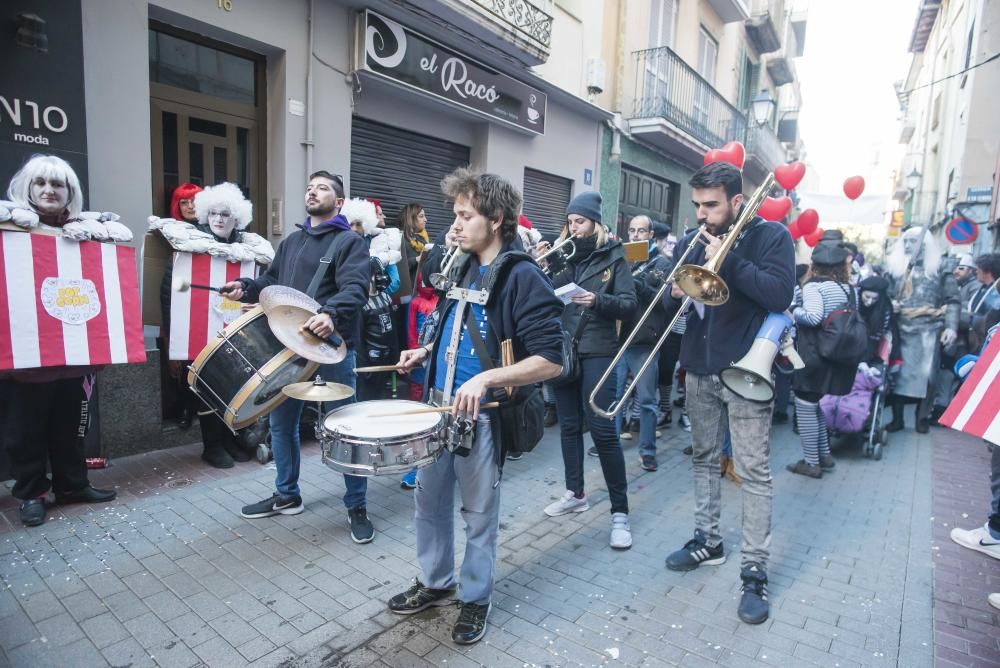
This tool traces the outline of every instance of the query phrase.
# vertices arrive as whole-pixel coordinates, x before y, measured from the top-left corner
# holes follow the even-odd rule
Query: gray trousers
[[[710,547],[723,542],[719,526],[721,507],[721,480],[719,474],[719,456],[727,430],[731,433],[734,465],[737,473],[742,479],[741,490],[743,505],[741,566],[754,562],[766,570],[770,548],[773,487],[769,462],[769,434],[774,402],[764,404],[748,401],[726,389],[717,375],[703,376],[688,372],[686,383],[686,407],[692,428],[693,467],[696,510],[695,516],[696,528],[703,532]]]
[[[439,589],[455,587],[454,506],[454,489],[457,481],[462,504],[461,513],[466,526],[466,547],[459,580],[459,600],[468,603],[484,604],[490,601],[495,579],[497,542],[499,524],[500,478],[489,421],[481,416],[477,426],[475,443],[468,457],[456,456],[445,450],[434,464],[418,470],[415,497],[415,519],[417,555],[422,574],[421,581],[427,587]]]

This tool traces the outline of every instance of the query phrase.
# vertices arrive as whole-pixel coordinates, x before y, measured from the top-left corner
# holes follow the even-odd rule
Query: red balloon
[[[745,150],[743,146],[740,142],[733,141],[726,144],[720,149],[712,149],[705,154],[704,161],[705,165],[721,161],[730,163],[742,170],[745,159]]]
[[[846,196],[851,200],[857,199],[863,192],[865,188],[865,182],[862,176],[852,176],[845,180],[843,186],[843,190]]]
[[[779,221],[783,219],[791,209],[792,205],[790,198],[784,196],[779,198],[766,197],[764,201],[759,207],[757,212],[759,216],[766,220],[775,221]]]
[[[775,180],[786,190],[793,190],[801,181],[804,176],[806,167],[802,162],[797,161],[792,163],[779,166],[774,170]]]
[[[815,209],[806,209],[800,213],[796,221],[797,227],[804,237],[808,235],[818,228],[819,220],[819,216]]]
[[[794,241],[799,239],[802,235],[798,228],[797,220],[789,224],[787,228],[793,240]]]
[[[824,232],[823,228],[817,228],[808,234],[804,237],[808,246],[814,247],[818,244],[822,237]]]

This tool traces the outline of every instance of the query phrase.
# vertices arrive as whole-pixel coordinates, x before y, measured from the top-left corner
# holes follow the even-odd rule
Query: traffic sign
[[[950,243],[957,245],[964,245],[974,243],[978,237],[978,227],[975,222],[963,217],[955,217],[946,224],[944,232],[947,239]]]

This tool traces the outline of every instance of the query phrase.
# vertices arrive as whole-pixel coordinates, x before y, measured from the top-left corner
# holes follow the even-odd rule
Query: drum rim
[[[445,426],[446,417],[444,413],[437,414],[438,418],[435,424],[406,435],[395,435],[383,438],[354,435],[339,436],[333,431],[326,428],[327,419],[335,413],[364,404],[383,404],[387,402],[398,402],[420,406],[427,407],[427,403],[406,399],[373,399],[360,402],[355,402],[337,407],[324,414],[320,423],[320,434],[349,443],[360,445],[370,444],[376,442],[389,445],[395,443],[399,443],[416,438],[430,436],[439,431]],[[356,440],[363,437],[368,440]]]
[[[336,441],[358,446],[372,445],[377,443],[381,446],[393,447],[410,442],[415,439],[421,438],[434,437],[436,433],[440,432],[444,427],[439,419],[438,425],[405,436],[395,436],[383,438],[356,436],[342,436],[327,429],[323,423],[320,428],[320,433],[329,441]],[[367,440],[357,440],[359,439],[369,439]]]

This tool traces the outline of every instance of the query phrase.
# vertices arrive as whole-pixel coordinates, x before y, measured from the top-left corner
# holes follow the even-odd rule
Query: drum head
[[[334,410],[325,417],[323,425],[326,432],[337,434],[345,438],[358,437],[366,439],[381,439],[390,440],[404,438],[438,427],[442,419],[442,413],[429,413],[410,415],[387,416],[381,415],[397,410],[401,412],[427,408],[426,404],[404,400],[377,400],[351,404]],[[377,419],[369,418],[373,414],[381,414]]]

